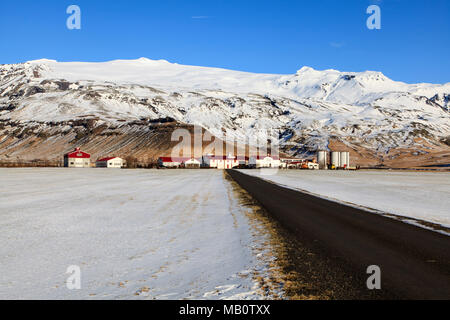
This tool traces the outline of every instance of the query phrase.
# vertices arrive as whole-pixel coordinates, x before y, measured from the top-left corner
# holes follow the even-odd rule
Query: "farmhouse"
[[[315,162],[308,162],[307,165],[308,169],[313,170],[319,170],[319,164]]]
[[[162,157],[159,157],[158,162],[158,166],[161,167],[172,168],[176,168],[180,166],[183,160],[183,158]]]
[[[175,168],[183,167],[188,168],[200,168],[201,162],[198,160],[194,158],[184,157],[160,157],[158,160],[158,167]]]
[[[303,161],[292,161],[288,162],[282,162],[281,165],[282,168],[291,169],[301,169],[304,163]]]
[[[89,168],[90,166],[90,154],[84,152],[79,149],[81,148],[77,148],[72,152],[70,152],[64,155],[64,167],[81,168]]]
[[[234,156],[230,154],[227,156],[217,156],[209,154],[210,155],[203,156],[202,159],[202,166],[205,167],[221,169],[231,169],[235,167],[239,166],[240,162],[237,157]]]
[[[96,161],[96,167],[107,168],[121,168],[125,166],[125,162],[122,158],[116,157],[109,157],[105,158],[102,158]]]
[[[183,161],[182,164],[185,168],[190,169],[196,169],[200,168],[201,164],[202,163],[198,160],[194,158],[190,158],[190,159]]]
[[[284,157],[285,158],[280,158],[280,167],[283,168],[290,169],[295,168],[293,169],[301,168],[303,163],[307,162],[306,161],[306,160],[302,158]]]
[[[281,163],[279,158],[280,157],[267,155],[268,156],[263,156],[257,155],[259,156],[251,156],[249,162],[249,166],[255,168],[279,168]]]

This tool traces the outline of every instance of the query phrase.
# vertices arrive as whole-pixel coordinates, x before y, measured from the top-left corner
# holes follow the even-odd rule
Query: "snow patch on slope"
[[[357,73],[353,72],[340,72],[336,70],[319,71],[309,67],[303,67],[293,75],[259,74],[215,68],[182,65],[171,63],[165,60],[153,60],[146,58],[142,58],[134,60],[117,60],[105,62],[90,63],[84,62],[58,62],[46,59],[31,61],[26,64],[33,65],[45,65],[49,67],[43,77],[51,79],[65,79],[71,81],[89,80],[102,81],[110,81],[120,83],[135,83],[157,87],[216,90],[245,93],[273,94],[291,97],[304,97],[320,99],[342,103],[356,103],[369,102],[378,97],[375,93],[398,92],[407,92],[424,95],[430,97],[430,93],[450,92],[450,83],[442,86],[430,84],[411,85],[400,82],[393,81],[379,72],[369,71]]]

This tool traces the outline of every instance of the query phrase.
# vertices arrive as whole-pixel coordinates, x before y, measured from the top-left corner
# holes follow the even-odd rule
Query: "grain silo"
[[[328,168],[327,157],[327,151],[319,150],[317,156],[317,161],[319,165],[319,169],[326,169]]]
[[[335,169],[340,167],[340,152],[331,152],[331,164]]]
[[[340,167],[344,168],[348,168],[350,165],[350,153],[348,152],[340,152]]]

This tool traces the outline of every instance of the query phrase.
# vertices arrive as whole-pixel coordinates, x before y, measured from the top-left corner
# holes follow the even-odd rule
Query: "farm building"
[[[302,158],[298,158],[288,157],[290,158],[283,157],[285,158],[280,158],[280,167],[283,168],[301,168],[301,166],[306,160]]]
[[[315,162],[308,162],[307,165],[308,169],[313,170],[319,170],[319,164]]]
[[[107,168],[122,168],[125,166],[125,162],[122,158],[116,157],[109,157],[105,158],[102,158],[96,161],[96,167]]]
[[[158,164],[160,167],[175,168],[176,168],[180,166],[183,160],[183,158],[162,157],[161,158],[160,156],[158,160]]]
[[[230,154],[227,156],[217,156],[209,154],[210,155],[203,156],[202,159],[202,166],[205,167],[221,169],[231,169],[235,167],[239,166],[240,162],[237,157],[234,156]]]
[[[72,152],[70,152],[64,155],[64,165],[65,167],[78,168],[89,168],[90,166],[90,154],[84,152],[79,149],[81,148],[77,148]]]
[[[288,162],[282,162],[281,165],[282,168],[291,169],[301,169],[304,162],[302,161],[292,161]]]
[[[251,156],[249,162],[249,166],[256,168],[279,168],[281,164],[279,157],[267,155],[268,156],[261,156],[257,155],[259,156]]]
[[[187,160],[186,160],[182,162],[185,168],[190,169],[196,169],[200,168],[201,164],[202,163],[198,160],[194,158],[192,158]]]
[[[161,157],[158,159],[158,163],[159,167],[174,168],[184,167],[187,168],[200,168],[201,162],[198,160],[194,158],[184,157]]]

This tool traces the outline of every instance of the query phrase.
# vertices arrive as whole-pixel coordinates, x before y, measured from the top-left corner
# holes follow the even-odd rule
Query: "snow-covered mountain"
[[[319,148],[349,148],[354,154],[353,159],[363,162],[368,159],[371,164],[386,163],[406,158],[417,159],[418,163],[449,163],[450,125],[450,84],[408,84],[391,80],[379,72],[341,72],[334,70],[318,71],[305,66],[293,75],[259,74],[221,69],[180,65],[162,60],[157,61],[143,58],[135,60],[119,60],[101,63],[59,62],[51,60],[38,60],[20,64],[0,66],[0,158],[34,157],[55,158],[57,153],[77,145],[92,145],[94,138],[107,137],[133,133],[136,152],[140,135],[150,130],[157,119],[171,118],[178,124],[195,124],[203,127],[215,135],[220,135],[224,129],[231,130],[240,140],[252,129],[276,128],[281,131],[280,143],[284,151],[294,154],[307,154]],[[61,138],[63,147],[51,149],[54,153],[40,155],[36,150],[31,154],[26,150],[33,146],[44,146]],[[107,151],[116,153],[127,144],[123,140],[116,148],[113,143]]]

